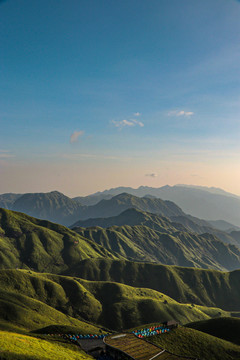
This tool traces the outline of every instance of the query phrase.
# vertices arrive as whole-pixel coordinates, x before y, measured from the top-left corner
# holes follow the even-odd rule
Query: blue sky
[[[240,2],[232,0],[203,0],[198,2],[190,0],[123,0],[119,1],[107,0],[43,0],[38,2],[27,0],[7,0],[0,3],[0,27],[1,31],[0,52],[0,126],[0,192],[22,192],[59,190],[71,196],[85,194],[111,187],[123,185],[136,187],[140,185],[158,186],[180,183],[215,186],[240,194],[239,144],[240,120]]]

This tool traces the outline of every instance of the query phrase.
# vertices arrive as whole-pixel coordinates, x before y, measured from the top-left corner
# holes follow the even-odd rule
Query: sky
[[[232,0],[118,0],[5,0],[0,3],[0,193],[44,192],[58,190],[69,196],[85,195],[117,186],[128,186],[137,187],[143,185],[158,187],[168,184],[190,184],[219,187],[240,196],[240,1]]]

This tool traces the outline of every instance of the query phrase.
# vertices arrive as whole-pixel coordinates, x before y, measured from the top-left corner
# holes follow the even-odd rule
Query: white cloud
[[[158,176],[156,173],[148,173],[150,174],[145,174],[145,176],[154,178]]]
[[[70,137],[70,143],[73,143],[78,141],[79,137],[83,135],[84,133],[84,131],[74,131]]]
[[[175,111],[170,111],[168,112],[168,116],[182,116],[189,117],[195,114],[194,113],[194,112],[187,111],[181,110],[173,110]]]
[[[126,120],[125,118],[124,120],[118,121],[112,120],[111,123],[115,125],[114,126],[120,129],[124,128],[125,127],[133,127],[137,125],[137,126],[144,127],[144,124],[140,121],[138,121],[134,119]]]
[[[138,112],[136,112],[135,114],[134,112],[134,116],[140,116],[142,114]]]

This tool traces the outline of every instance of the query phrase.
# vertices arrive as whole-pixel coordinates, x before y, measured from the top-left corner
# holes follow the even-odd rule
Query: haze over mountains
[[[1,198],[5,205],[23,211],[19,212],[0,208],[0,329],[19,329],[24,332],[28,329],[45,333],[60,326],[58,331],[76,332],[101,331],[97,326],[103,326],[118,331],[123,328],[141,326],[145,323],[166,321],[173,318],[183,324],[190,322],[222,317],[240,317],[239,301],[240,295],[240,230],[227,221],[209,222],[187,214],[174,202],[157,198],[152,195],[141,197],[124,193],[100,201],[94,205],[81,205],[80,201],[71,199],[60,193],[55,191],[47,194],[27,194],[21,195],[6,194]],[[223,353],[228,352],[232,345],[222,344]],[[60,224],[51,222],[47,219],[71,225],[71,229]],[[40,219],[27,215],[26,212],[35,214]],[[211,344],[217,343],[214,337]],[[205,336],[203,343],[209,340]],[[215,223],[220,229],[214,228]]]
[[[229,316],[231,312],[239,312],[239,270],[228,273],[212,270],[178,267],[142,262],[128,261],[127,250],[135,251],[135,258],[141,254],[156,256],[158,247],[160,255],[162,247],[162,259],[166,261],[169,257],[178,262],[189,256],[202,258],[202,263],[215,259],[208,267],[217,268],[227,268],[226,263],[233,267],[235,258],[235,268],[240,268],[240,252],[230,246],[225,245],[211,236],[199,237],[176,230],[167,219],[158,220],[153,217],[156,227],[164,233],[143,225],[116,227],[109,228],[107,236],[98,237],[93,234],[95,229],[80,229],[79,234],[63,226],[30,217],[24,214],[2,209],[0,213],[0,257],[1,261],[0,282],[1,292],[0,305],[5,315],[7,298],[9,308],[16,312],[15,305],[22,301],[31,308],[35,307],[33,299],[49,305],[65,314],[90,321],[116,329],[122,326],[131,326],[156,319],[166,319],[173,316],[184,322],[192,320],[204,319],[221,314]],[[191,302],[205,308],[192,307],[182,305]],[[15,321],[24,322],[22,315],[18,314]],[[111,233],[114,234],[113,246],[108,246],[111,242]],[[188,265],[199,267],[197,261]],[[31,273],[38,270],[38,274]],[[128,316],[132,310],[132,317]],[[206,308],[207,305],[215,308]],[[130,288],[125,285],[135,286]],[[147,317],[150,312],[152,317]],[[115,321],[110,320],[116,317]]]
[[[83,197],[76,197],[72,199],[56,191],[48,193],[16,194],[4,194],[0,195],[0,206],[9,209],[24,212],[32,216],[57,222],[68,226],[81,219],[86,219],[89,217],[107,217],[117,215],[117,213],[111,213],[106,209],[109,203],[100,201],[105,200],[110,200],[114,197],[123,193],[127,193],[139,197],[147,197],[152,199],[156,198],[174,202],[185,213],[198,218],[207,220],[214,228],[228,232],[240,230],[240,197],[222,190],[213,188],[189,186],[183,185],[176,185],[174,186],[165,186],[158,188],[154,188],[142,186],[137,189],[126,187],[119,187]],[[139,208],[145,211],[155,212],[153,208],[141,207]],[[120,203],[118,203],[119,213],[124,210],[123,206],[120,210]],[[135,204],[130,205],[127,207],[135,207]],[[165,212],[165,216],[168,216]]]
[[[97,203],[101,199],[109,199],[110,196],[114,196],[125,192],[136,196],[141,197],[150,195],[165,200],[169,200],[175,203],[186,213],[199,218],[207,220],[225,220],[237,226],[240,226],[240,197],[220,189],[204,187],[181,185],[169,186],[168,185],[158,188],[154,188],[146,186],[140,186],[137,190],[130,187],[120,187],[96,193],[86,197],[79,197],[75,198],[84,205],[92,205]]]

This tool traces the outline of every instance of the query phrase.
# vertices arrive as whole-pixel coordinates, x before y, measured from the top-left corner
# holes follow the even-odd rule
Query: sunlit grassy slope
[[[60,359],[63,360],[83,360],[92,359],[92,357],[88,355],[84,352],[76,345],[69,344],[62,342],[57,341],[40,339],[35,337],[17,333],[2,331],[0,331],[0,359],[3,360],[52,360]]]
[[[49,274],[42,274],[19,270],[0,270],[0,288],[1,292],[0,301],[0,318],[3,325],[8,322],[13,325],[34,330],[49,325],[57,324],[79,326],[78,320],[91,322],[112,329],[117,330],[155,321],[165,321],[173,318],[183,323],[221,316],[230,316],[229,312],[213,307],[200,306],[192,304],[181,304],[164,294],[154,290],[145,288],[137,288],[113,282],[90,281],[74,278]]]
[[[69,265],[77,264],[80,260],[93,257],[106,257],[113,258],[112,254],[91,240],[86,239],[67,228],[63,226],[46,221],[33,218],[22,213],[19,213],[4,209],[0,209],[0,268],[31,268],[37,271],[45,271],[58,273],[68,268]]]
[[[83,229],[78,227],[77,233],[61,225],[33,218],[21,213],[13,212],[9,210],[0,209],[0,268],[25,268],[40,272],[45,271],[59,274],[78,264],[82,260],[92,258],[125,259],[136,261],[142,261],[159,262],[165,264],[193,267],[211,268],[222,270],[240,268],[240,250],[233,245],[226,245],[212,235],[199,235],[178,230],[169,220],[157,217],[152,214],[142,213],[138,211],[131,211],[138,217],[144,217],[146,225],[126,226],[114,226],[108,229],[98,228]],[[151,229],[150,225],[156,227]]]
[[[240,360],[240,346],[236,345],[232,343],[215,337],[193,329],[182,327],[181,326],[166,334],[154,336],[147,339],[152,342],[176,354],[189,356],[197,358],[201,360]]]

